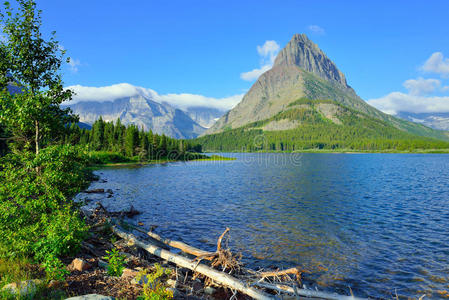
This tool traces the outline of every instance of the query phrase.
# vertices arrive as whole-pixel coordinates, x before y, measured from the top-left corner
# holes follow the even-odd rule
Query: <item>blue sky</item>
[[[241,94],[248,90],[254,81],[242,80],[241,74],[263,66],[263,59],[256,49],[267,41],[274,41],[282,48],[291,38],[294,33],[306,33],[337,65],[346,76],[349,83],[364,100],[377,98],[382,99],[395,92],[422,97],[446,97],[449,93],[444,87],[449,86],[448,72],[424,71],[423,65],[435,52],[442,52],[441,61],[443,68],[448,64],[449,50],[449,1],[230,1],[135,1],[38,0],[38,7],[43,10],[44,31],[56,30],[58,38],[73,59],[74,67],[64,67],[64,80],[67,85],[75,85],[100,87],[124,82],[152,89],[161,94],[176,93],[190,93],[219,98]],[[425,88],[417,93],[403,85],[406,80],[439,80],[438,84],[430,82],[434,89]]]

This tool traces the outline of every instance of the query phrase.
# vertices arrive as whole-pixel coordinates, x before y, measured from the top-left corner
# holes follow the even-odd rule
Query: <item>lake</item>
[[[149,226],[155,224],[159,226],[155,231],[164,236],[183,241],[206,250],[215,251],[217,238],[227,226],[231,228],[230,247],[237,252],[241,250],[246,264],[254,268],[285,267],[299,266],[313,273],[305,275],[305,284],[309,287],[348,294],[349,286],[356,296],[391,298],[395,294],[417,298],[424,293],[433,291],[432,298],[442,296],[435,292],[449,289],[449,155],[439,154],[233,154],[225,156],[237,157],[236,161],[181,162],[130,168],[104,169],[96,172],[108,183],[94,182],[92,188],[114,189],[114,197],[102,199],[103,204],[111,210],[127,209],[131,205],[144,213],[134,218]],[[77,197],[90,198],[94,196],[81,194]]]

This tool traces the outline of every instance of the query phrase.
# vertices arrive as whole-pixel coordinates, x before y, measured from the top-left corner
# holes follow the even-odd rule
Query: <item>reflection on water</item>
[[[134,168],[108,169],[100,171],[102,177],[108,179],[107,183],[94,183],[92,187],[115,188],[114,198],[102,200],[111,210],[126,209],[132,203],[136,209],[144,212],[138,219],[148,225],[157,224],[159,233],[213,251],[217,237],[229,225],[232,234],[231,247],[243,252],[246,262],[254,267],[280,266],[287,267],[298,265],[314,272],[306,277],[321,289],[347,293],[349,285],[358,296],[391,297],[396,291],[400,295],[415,297],[426,292],[449,289],[449,155],[387,154],[229,154],[239,159],[234,161],[177,163]],[[440,297],[438,293],[433,293],[432,298]]]

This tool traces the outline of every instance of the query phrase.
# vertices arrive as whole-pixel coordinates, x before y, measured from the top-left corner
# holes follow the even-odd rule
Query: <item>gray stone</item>
[[[19,283],[11,283],[6,285],[0,290],[5,291],[6,291],[12,294],[13,295],[24,297],[28,297],[32,298],[35,294],[37,290],[37,285],[43,284],[42,283],[42,281],[38,279],[35,279],[31,280],[22,281]]]
[[[180,294],[180,292],[175,288],[166,288],[167,291],[171,291],[173,295],[174,298],[176,299]]]
[[[177,285],[177,281],[172,279],[168,279],[166,282],[167,286],[172,288],[176,288]]]
[[[112,300],[116,299],[114,297],[106,296],[95,294],[87,294],[89,295],[78,296],[65,299],[68,300]]]
[[[106,268],[108,267],[108,263],[102,260],[99,260],[98,262],[98,266],[102,268]]]
[[[209,286],[204,288],[204,293],[209,295],[213,295],[216,291],[216,289],[212,287]]]

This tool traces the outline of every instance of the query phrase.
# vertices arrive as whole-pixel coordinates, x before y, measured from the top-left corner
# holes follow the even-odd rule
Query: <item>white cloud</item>
[[[279,43],[278,45],[277,42],[273,40],[268,40],[261,46],[257,46],[257,51],[261,57],[262,59],[262,63],[265,64],[267,63],[272,65],[274,63],[276,56],[280,49]]]
[[[152,89],[134,86],[127,83],[121,83],[103,87],[91,87],[76,85],[67,87],[75,92],[73,99],[69,104],[73,104],[79,102],[85,102],[89,101],[102,102],[111,101],[122,98],[142,95],[144,97],[160,103],[165,102],[182,109],[199,106],[203,107],[214,108],[221,110],[228,110],[234,107],[243,98],[243,94],[222,98],[218,98],[208,97],[201,95],[182,93],[184,94],[168,94],[160,95]]]
[[[440,74],[444,76],[449,76],[449,58],[444,58],[443,54],[440,52],[434,52],[430,57],[424,64],[421,68],[421,70],[427,72]]]
[[[433,93],[440,85],[441,84],[440,80],[436,79],[425,79],[421,77],[419,78],[406,80],[403,84],[404,87],[409,90],[409,93],[413,95],[425,95]]]
[[[78,72],[78,68],[81,64],[79,60],[78,59],[70,58],[69,59],[68,64],[69,66],[71,71],[75,73]]]
[[[252,81],[257,79],[261,75],[267,71],[271,69],[272,65],[265,65],[260,68],[253,69],[252,71],[245,72],[240,74],[240,78],[247,81]]]
[[[417,95],[401,93],[402,92],[393,92],[383,97],[375,99],[368,100],[367,102],[371,105],[384,112],[388,114],[396,115],[398,112],[427,113],[436,113],[449,112],[449,96],[436,97],[428,97]]]
[[[257,46],[257,51],[261,59],[260,66],[262,67],[254,69],[250,71],[241,73],[240,78],[247,81],[252,81],[256,79],[271,68],[275,60],[276,56],[280,49],[279,44],[275,41],[271,40],[267,40],[262,46]]]
[[[316,34],[323,35],[325,34],[325,30],[321,27],[317,25],[309,25],[308,28],[310,32],[311,30],[311,32]]]

